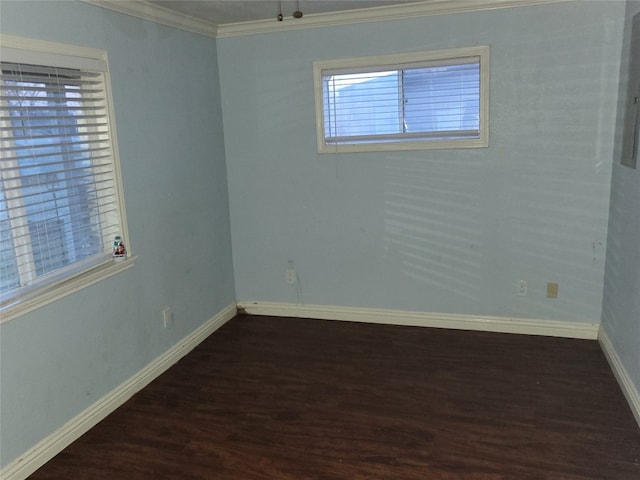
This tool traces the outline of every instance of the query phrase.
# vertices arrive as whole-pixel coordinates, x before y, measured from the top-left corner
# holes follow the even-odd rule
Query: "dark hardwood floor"
[[[31,479],[127,479],[390,479],[497,480],[559,479],[640,480],[640,432],[597,342],[580,340],[368,324],[240,315],[212,335],[190,354],[34,474]]]

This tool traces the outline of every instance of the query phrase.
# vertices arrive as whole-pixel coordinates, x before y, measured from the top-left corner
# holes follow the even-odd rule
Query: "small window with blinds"
[[[0,77],[0,254],[0,309],[15,302],[23,295],[43,287],[52,287],[109,261],[114,236],[124,234],[123,210],[110,114],[106,60],[102,58],[86,58],[3,47]]]
[[[438,148],[468,148],[488,146],[488,47],[471,47],[462,49],[314,62],[318,148],[319,153],[358,152],[389,150],[408,150]]]

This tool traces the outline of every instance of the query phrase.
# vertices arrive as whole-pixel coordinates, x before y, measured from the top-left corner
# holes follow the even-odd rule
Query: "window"
[[[314,62],[318,149],[320,153],[426,149],[431,148],[464,148],[488,146],[488,47],[472,47],[462,49]]]
[[[625,118],[622,142],[622,165],[632,168],[637,168],[640,136],[640,102],[639,104],[640,93],[640,14],[636,14],[632,19],[631,34],[629,45],[628,77],[627,95],[625,103]]]
[[[30,48],[24,48],[25,40],[3,35],[2,41],[0,81],[0,290],[0,309],[12,304],[29,293],[54,286],[109,262],[114,236],[126,234],[110,104],[106,58],[104,52],[63,46],[65,54],[55,53],[60,48],[54,44],[26,41]],[[46,47],[45,52],[34,47]]]

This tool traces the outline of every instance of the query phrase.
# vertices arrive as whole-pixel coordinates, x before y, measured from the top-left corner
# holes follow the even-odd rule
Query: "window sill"
[[[475,139],[455,140],[436,140],[416,142],[407,141],[387,142],[355,143],[329,144],[325,144],[321,141],[318,145],[318,154],[325,154],[357,153],[376,152],[410,151],[413,150],[444,150],[453,149],[484,148],[489,146],[488,137],[488,131],[484,131],[479,138]]]
[[[129,257],[124,261],[118,262],[109,260],[71,278],[65,280],[53,285],[49,285],[38,290],[32,292],[18,299],[14,302],[0,309],[0,324],[8,322],[27,313],[40,308],[48,304],[79,291],[128,269],[133,266],[137,257]]]

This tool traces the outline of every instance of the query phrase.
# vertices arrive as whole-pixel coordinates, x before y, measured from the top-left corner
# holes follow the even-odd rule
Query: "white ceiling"
[[[217,38],[232,36],[329,26],[431,15],[451,14],[563,2],[570,0],[374,0],[184,0],[80,0],[83,2],[184,30]],[[301,19],[294,18],[293,13],[299,9],[304,15]],[[283,23],[276,20],[281,6],[284,19]]]
[[[276,22],[281,4],[283,16],[287,19],[291,19],[294,12],[299,9],[305,15],[361,9],[393,5],[401,5],[414,2],[403,0],[281,0],[255,0],[251,1],[235,0],[144,0],[146,4],[156,6],[215,25],[222,25],[234,23],[272,19]]]

